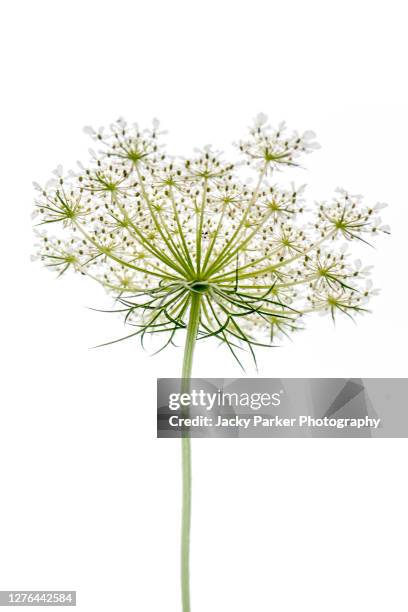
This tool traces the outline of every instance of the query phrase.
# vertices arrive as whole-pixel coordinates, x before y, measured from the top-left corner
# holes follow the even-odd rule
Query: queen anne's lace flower
[[[283,165],[296,165],[296,161],[302,153],[309,153],[318,148],[319,144],[315,142],[315,133],[311,131],[307,131],[302,134],[297,132],[289,133],[287,131],[285,122],[280,123],[277,129],[272,128],[267,122],[267,118],[265,114],[261,114],[256,117],[253,127],[250,130],[249,138],[239,142],[239,149],[249,158],[248,163],[255,162],[258,167],[262,168],[267,161],[267,171],[278,168]]]
[[[370,242],[376,234],[389,232],[377,214],[384,205],[365,205],[362,198],[338,188],[332,201],[319,203],[306,212],[304,197],[305,186],[282,188],[269,179],[274,170],[297,164],[301,156],[318,148],[312,132],[288,133],[284,124],[272,129],[264,115],[259,115],[245,138],[237,144],[241,159],[230,162],[218,151],[206,146],[188,159],[169,157],[163,148],[158,121],[145,131],[120,119],[107,130],[87,128],[97,147],[89,163],[66,175],[58,168],[50,182],[43,188],[37,185],[36,216],[39,225],[37,255],[46,266],[60,274],[70,269],[91,277],[116,297],[128,323],[135,326],[131,336],[161,332],[170,343],[177,331],[186,327],[192,294],[201,294],[199,338],[218,337],[236,356],[236,347],[271,343],[279,333],[287,335],[303,326],[305,315],[310,312],[357,314],[364,311],[369,297],[375,293],[367,282],[369,271],[360,261],[354,262],[342,245],[352,242]],[[240,180],[241,162],[253,169],[256,178],[253,182]]]

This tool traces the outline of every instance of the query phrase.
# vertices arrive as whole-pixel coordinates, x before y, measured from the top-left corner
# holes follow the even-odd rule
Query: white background
[[[341,320],[335,329],[327,318],[310,319],[307,331],[281,347],[260,353],[260,376],[406,377],[407,236],[407,152],[406,23],[402,2],[243,1],[57,2],[39,0],[3,4],[2,62],[1,199],[2,375],[0,425],[0,589],[77,589],[80,611],[179,612],[179,442],[155,439],[155,377],[180,374],[181,348],[151,358],[132,342],[90,352],[89,347],[123,333],[121,320],[85,309],[111,305],[104,293],[81,278],[58,279],[29,260],[33,242],[30,216],[34,194],[30,181],[44,182],[58,162],[69,168],[86,155],[89,144],[81,126],[106,124],[120,116],[146,124],[157,115],[166,126],[172,151],[182,154],[209,142],[226,150],[260,110],[269,114],[273,123],[285,118],[293,128],[316,130],[322,149],[307,159],[308,171],[300,171],[299,180],[310,184],[310,198],[328,198],[339,184],[372,200],[391,203],[382,215],[394,233],[364,253],[366,262],[375,264],[375,283],[383,292],[372,304],[373,313],[354,323]],[[407,440],[199,440],[194,443],[194,489],[192,571],[193,612],[340,612],[407,611],[406,577],[407,517],[406,470],[408,451]],[[196,351],[195,374],[202,376],[239,376],[239,371],[225,351],[210,343]]]

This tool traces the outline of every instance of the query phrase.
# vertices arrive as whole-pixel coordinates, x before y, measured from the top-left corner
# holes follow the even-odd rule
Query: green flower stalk
[[[88,276],[114,296],[117,306],[114,311],[122,313],[130,332],[125,338],[139,337],[143,345],[146,336],[162,339],[158,351],[173,343],[177,335],[185,335],[185,346],[182,375],[186,386],[191,375],[195,343],[211,337],[222,343],[241,365],[240,350],[247,347],[254,359],[256,346],[273,346],[278,339],[302,328],[307,315],[314,313],[355,316],[366,312],[368,299],[376,293],[369,279],[370,269],[351,259],[348,247],[356,243],[368,243],[380,233],[390,233],[377,214],[384,204],[365,205],[361,197],[338,189],[331,201],[316,203],[307,210],[304,199],[305,186],[280,187],[273,181],[275,172],[299,164],[299,159],[318,147],[313,132],[289,133],[284,124],[272,129],[264,115],[258,115],[244,139],[238,142],[234,161],[227,161],[221,153],[208,146],[187,159],[168,155],[163,146],[158,121],[147,131],[118,119],[108,130],[85,128],[98,147],[87,165],[67,174],[58,167],[52,180],[43,187],[37,185],[36,214],[39,218],[37,256],[47,267],[61,275],[70,270]],[[182,438],[183,489],[182,550],[182,612],[190,612],[189,575],[189,545],[191,502],[191,462],[190,439]]]

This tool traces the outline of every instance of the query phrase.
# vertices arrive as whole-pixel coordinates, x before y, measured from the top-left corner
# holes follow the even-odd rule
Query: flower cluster
[[[120,119],[107,130],[86,129],[96,144],[89,163],[66,175],[58,167],[52,180],[38,190],[35,206],[38,223],[37,255],[47,267],[61,274],[70,269],[90,277],[115,296],[128,324],[135,327],[130,336],[161,332],[166,339],[164,345],[172,341],[177,331],[186,327],[192,296],[200,294],[199,338],[216,337],[227,345],[236,356],[236,347],[270,344],[277,334],[287,334],[300,327],[305,314],[312,312],[356,314],[363,311],[373,291],[368,280],[369,270],[350,258],[347,247],[352,242],[369,243],[377,234],[390,232],[377,215],[383,205],[367,206],[360,197],[338,189],[332,201],[319,203],[306,212],[304,186],[279,187],[271,178],[275,170],[296,164],[300,156],[317,148],[313,132],[288,133],[283,123],[275,130],[267,124],[267,118],[262,115],[257,117],[247,136],[237,144],[237,159],[232,162],[208,146],[187,159],[169,156],[165,151],[158,122],[145,131]],[[255,180],[245,182],[241,179],[242,161],[253,170]]]
[[[259,114],[256,118],[253,126],[250,130],[248,138],[239,142],[239,150],[246,155],[248,164],[254,164],[260,168],[264,167],[265,162],[267,162],[267,170],[272,171],[286,165],[296,165],[296,160],[303,153],[309,153],[319,148],[319,144],[315,140],[315,133],[311,131],[307,131],[301,134],[296,131],[288,135],[285,122],[281,122],[276,130],[267,123],[268,119],[265,114]]]

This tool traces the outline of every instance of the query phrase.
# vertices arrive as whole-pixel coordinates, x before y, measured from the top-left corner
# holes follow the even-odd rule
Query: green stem
[[[182,612],[190,612],[190,540],[191,518],[191,445],[188,432],[182,436],[182,514],[181,537],[181,576]],[[182,393],[188,392],[190,386],[190,382],[194,350],[199,326],[200,316],[201,294],[192,291],[189,318],[187,329],[187,334],[185,344],[182,375],[183,380],[182,385]]]

